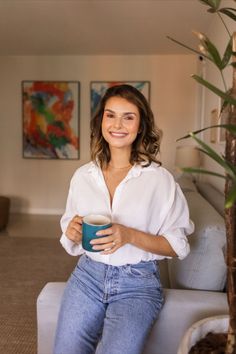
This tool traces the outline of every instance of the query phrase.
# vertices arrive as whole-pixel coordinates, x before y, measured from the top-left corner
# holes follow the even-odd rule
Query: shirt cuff
[[[63,247],[66,251],[67,253],[73,256],[77,256],[82,254],[83,252],[84,254],[84,249],[82,248],[82,244],[77,244],[72,241],[64,234],[63,233],[60,239],[60,242]]]
[[[181,236],[177,238],[175,234],[168,233],[168,235],[164,234],[163,237],[165,237],[170,244],[173,249],[177,255],[180,260],[184,259],[189,253],[190,251],[190,247],[188,242],[185,236],[181,237]]]

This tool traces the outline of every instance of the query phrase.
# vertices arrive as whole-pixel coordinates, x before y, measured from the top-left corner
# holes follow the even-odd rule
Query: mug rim
[[[84,224],[90,225],[92,226],[99,226],[97,225],[98,224],[93,223],[87,219],[95,218],[94,219],[98,218],[98,221],[100,217],[100,221],[105,222],[101,225],[99,225],[100,226],[104,226],[110,224],[111,224],[111,219],[109,217],[99,214],[89,214],[85,216],[84,216],[82,220]]]

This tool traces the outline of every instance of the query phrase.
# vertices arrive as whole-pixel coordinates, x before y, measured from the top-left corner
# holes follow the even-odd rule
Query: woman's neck
[[[131,166],[130,159],[130,153],[113,152],[113,154],[111,151],[111,158],[108,164],[108,166],[113,168],[114,169],[123,169],[128,168]]]

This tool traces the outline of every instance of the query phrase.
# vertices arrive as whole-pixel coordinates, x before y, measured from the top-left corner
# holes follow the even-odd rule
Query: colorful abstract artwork
[[[79,159],[79,101],[80,87],[79,82],[45,81],[22,81],[22,88],[23,124],[23,158],[29,158],[52,159]]]
[[[117,85],[124,84],[128,84],[133,86],[139,90],[140,90],[149,102],[150,98],[150,82],[148,81],[102,81],[96,81],[92,82],[91,82],[90,86],[91,102],[91,114],[92,118],[95,113],[99,103],[102,97],[105,93],[108,88]]]

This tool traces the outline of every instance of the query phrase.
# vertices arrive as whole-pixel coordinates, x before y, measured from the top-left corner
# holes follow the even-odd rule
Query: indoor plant
[[[220,174],[200,169],[184,168],[184,172],[211,174],[225,179],[225,219],[227,243],[227,292],[229,307],[229,323],[227,341],[225,351],[226,354],[236,354],[236,33],[231,34],[224,20],[224,16],[228,16],[231,20],[236,21],[236,8],[221,7],[222,0],[201,0],[199,1],[208,7],[208,12],[212,14],[217,15],[222,22],[229,36],[223,56],[221,56],[215,44],[204,34],[199,32],[195,32],[200,42],[198,51],[170,37],[167,37],[175,42],[196,53],[204,60],[208,60],[219,69],[224,84],[225,90],[223,91],[198,75],[192,75],[197,82],[206,87],[221,98],[223,103],[220,111],[227,110],[228,114],[228,120],[227,124],[211,126],[191,133],[180,139],[185,139],[191,137],[197,142],[202,153],[211,158],[224,168],[225,174]],[[198,132],[208,129],[214,129],[218,127],[224,128],[226,132],[226,143],[224,156],[219,155],[213,148],[197,137]],[[224,77],[224,70],[228,65],[232,65],[233,69],[232,89],[227,89]]]

